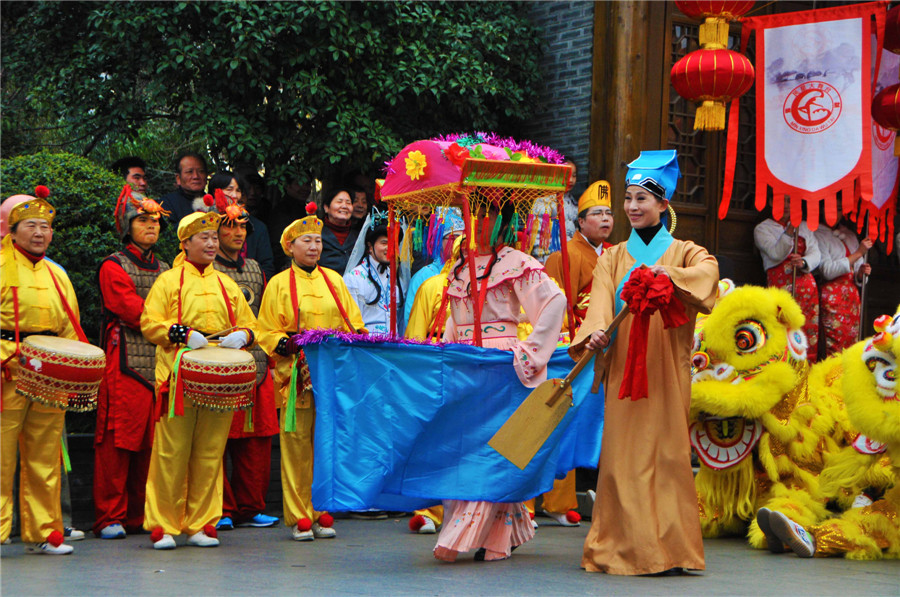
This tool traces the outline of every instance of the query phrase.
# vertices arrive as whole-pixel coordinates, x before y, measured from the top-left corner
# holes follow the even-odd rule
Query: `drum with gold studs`
[[[179,374],[182,380],[184,397],[192,402],[195,407],[204,408],[218,412],[232,411],[251,408],[254,402],[256,378],[256,362],[248,351],[222,348],[211,346],[185,352],[181,358]]]
[[[36,402],[61,409],[79,412],[94,410],[97,406],[98,393],[105,367],[105,355],[102,349],[87,343],[53,336],[33,335],[25,338],[20,345],[19,368],[15,391]]]

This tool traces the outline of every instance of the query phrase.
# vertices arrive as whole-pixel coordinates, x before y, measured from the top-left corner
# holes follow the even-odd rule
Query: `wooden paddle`
[[[548,379],[534,389],[491,439],[488,444],[520,469],[524,470],[564,417],[572,403],[572,393],[571,384],[593,357],[602,358],[602,354],[592,351],[587,351],[564,379]],[[630,311],[626,305],[605,331],[606,336],[610,336]]]

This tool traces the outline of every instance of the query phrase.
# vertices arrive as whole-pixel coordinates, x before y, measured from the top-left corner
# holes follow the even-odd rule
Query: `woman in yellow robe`
[[[288,225],[281,237],[281,245],[286,255],[292,257],[290,268],[274,276],[267,286],[263,296],[259,314],[259,344],[275,362],[273,373],[276,391],[276,404],[281,410],[280,434],[284,521],[292,530],[293,540],[301,541],[334,537],[333,520],[327,513],[314,510],[311,497],[313,473],[313,445],[315,418],[313,395],[305,359],[290,342],[291,336],[307,329],[341,329],[352,332],[365,331],[361,314],[339,273],[317,265],[322,249],[321,232],[323,223],[314,214]],[[291,398],[292,368],[297,359],[297,387],[293,404]],[[310,203],[313,214],[316,205]]]
[[[26,543],[26,553],[56,555],[70,554],[74,548],[62,542],[64,529],[60,501],[61,475],[60,449],[65,417],[65,410],[32,400],[17,392],[20,341],[32,334],[51,335],[78,341],[76,329],[79,313],[75,292],[67,275],[60,267],[43,257],[53,238],[52,224],[56,209],[42,198],[17,194],[5,200],[2,209],[4,237],[0,251],[0,326],[2,330],[0,353],[3,364],[2,397],[0,401],[0,536],[0,542],[7,543],[12,529],[13,489],[18,451],[20,458],[19,510],[22,541]],[[66,303],[75,319],[70,319]]]
[[[688,419],[690,400],[690,366],[694,322],[698,312],[708,313],[714,302],[718,277],[717,261],[705,249],[689,241],[674,240],[660,223],[679,176],[675,151],[645,152],[630,167],[626,181],[625,211],[633,227],[629,240],[604,251],[595,268],[590,303],[586,317],[569,350],[574,359],[585,351],[607,346],[611,340],[603,333],[622,306],[619,295],[632,270],[642,264],[671,279],[677,297],[686,307],[688,323],[666,331],[659,315],[651,316],[647,341],[648,397],[634,401],[618,398],[623,379],[633,316],[625,317],[607,354],[604,380],[605,412],[597,491],[591,526],[585,544],[582,565],[587,571],[624,575],[669,573],[705,569],[697,499],[691,470]]]

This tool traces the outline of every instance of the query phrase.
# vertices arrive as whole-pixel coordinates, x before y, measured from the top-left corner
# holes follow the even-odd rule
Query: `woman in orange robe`
[[[647,345],[649,379],[648,398],[619,400],[633,316],[628,314],[619,327],[615,339],[607,352],[604,385],[606,401],[597,493],[591,525],[585,544],[582,565],[587,571],[624,575],[634,575],[701,570],[705,567],[697,501],[691,468],[688,418],[690,399],[690,364],[694,324],[697,312],[708,312],[713,305],[718,281],[718,263],[705,249],[689,241],[674,240],[661,222],[679,175],[675,151],[644,152],[628,169],[625,210],[633,228],[629,240],[604,251],[595,268],[590,304],[584,321],[569,350],[574,359],[585,351],[607,346],[610,340],[603,332],[622,308],[621,289],[633,269],[644,264],[656,274],[666,274],[672,281],[675,295],[686,307],[688,323],[666,331],[659,315],[650,318]]]

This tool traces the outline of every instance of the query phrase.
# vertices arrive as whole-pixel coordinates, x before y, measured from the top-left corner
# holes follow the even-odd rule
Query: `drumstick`
[[[207,339],[208,340],[234,330],[238,328],[238,326],[233,326],[231,327],[226,329],[218,332],[212,333],[203,337]]]

